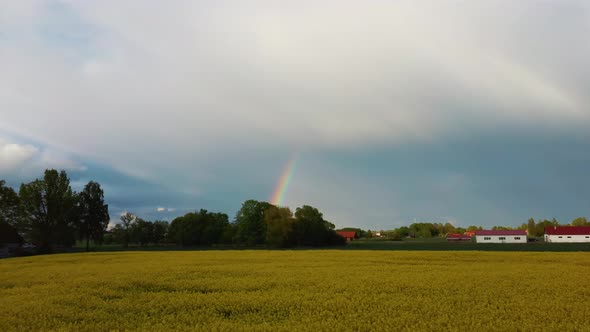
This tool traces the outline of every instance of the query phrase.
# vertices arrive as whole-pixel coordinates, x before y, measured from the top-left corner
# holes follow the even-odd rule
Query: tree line
[[[404,238],[422,238],[445,237],[449,234],[458,233],[463,233],[471,231],[484,230],[482,226],[471,225],[467,227],[457,227],[449,223],[439,223],[421,222],[419,223],[413,223],[408,226],[403,226],[392,230],[380,231],[381,236],[393,240],[400,240]],[[554,218],[550,220],[546,219],[540,219],[536,221],[534,218],[530,218],[527,223],[524,223],[516,227],[508,226],[494,226],[490,228],[493,230],[526,230],[529,237],[543,237],[546,227],[559,226],[590,226],[590,223],[586,217],[577,217],[569,223],[560,223]],[[371,230],[364,232],[365,237],[371,237],[373,233]]]
[[[176,218],[171,222],[157,220],[149,221],[127,212],[120,217],[120,222],[112,230],[106,231],[110,220],[108,205],[104,203],[104,193],[98,182],[90,181],[80,193],[73,191],[66,171],[45,170],[43,178],[21,185],[18,192],[6,185],[5,181],[0,180],[0,243],[26,242],[33,244],[42,251],[50,252],[57,247],[73,247],[77,241],[84,242],[87,250],[91,242],[95,244],[147,245],[172,244],[183,246],[203,246],[219,244],[230,244],[250,246],[264,246],[281,248],[301,246],[332,246],[345,244],[345,240],[334,231],[334,224],[324,220],[322,213],[314,207],[305,205],[296,209],[294,213],[288,208],[276,206],[266,202],[251,200],[245,201],[231,223],[227,214],[210,212],[206,210],[195,211]]]
[[[34,243],[42,251],[51,251],[56,247],[70,247],[75,244],[77,240],[85,241],[88,248],[90,241],[101,243],[104,233],[110,219],[108,211],[108,205],[104,203],[104,194],[99,184],[93,181],[88,182],[80,193],[73,192],[66,171],[45,170],[43,178],[21,185],[18,193],[6,185],[4,180],[0,180],[0,228],[7,230],[4,243],[13,241]]]
[[[128,212],[121,216],[120,221],[110,232],[107,236],[107,243],[117,243],[127,246],[131,244],[144,245],[168,243],[183,246],[193,246],[228,245],[259,246],[278,248],[285,248],[303,246],[315,247],[343,245],[346,241],[334,231],[334,224],[324,220],[323,215],[318,209],[307,205],[297,208],[294,213],[287,207],[279,207],[266,202],[247,200],[236,214],[234,221],[230,222],[228,215],[223,213],[215,213],[202,209],[176,218],[170,223],[163,221],[148,221]]]

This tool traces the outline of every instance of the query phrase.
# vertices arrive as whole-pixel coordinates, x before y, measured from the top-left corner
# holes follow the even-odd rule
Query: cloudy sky
[[[530,217],[566,220],[590,214],[590,2],[585,0],[373,1],[322,0],[82,1],[1,1],[0,6],[0,174],[12,187],[40,176],[45,168],[66,169],[77,191],[90,179],[102,184],[113,220],[123,211],[131,211],[150,219],[170,219],[187,211],[201,208],[233,214],[245,199],[269,200],[285,165],[296,155],[296,167],[282,203],[293,208],[306,203],[318,207],[334,224],[384,230],[417,221],[452,222],[458,225],[518,225]]]

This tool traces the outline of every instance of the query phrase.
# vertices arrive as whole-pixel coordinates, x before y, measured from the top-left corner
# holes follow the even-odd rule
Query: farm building
[[[475,235],[477,243],[527,243],[527,234],[525,230],[478,230]]]
[[[590,226],[553,226],[545,228],[545,233],[544,237],[546,242],[556,242],[569,243],[590,242]]]
[[[348,241],[352,241],[356,236],[356,232],[354,231],[337,231],[337,234],[341,236],[347,240]]]
[[[447,237],[447,241],[453,242],[462,241],[471,241],[471,236],[469,236],[465,234],[449,234]]]
[[[475,236],[475,231],[467,231],[463,233],[465,234],[463,235],[471,237]]]

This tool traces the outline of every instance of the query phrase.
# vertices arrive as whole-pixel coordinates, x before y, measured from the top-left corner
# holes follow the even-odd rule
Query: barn
[[[457,233],[458,234],[449,234],[446,239],[450,242],[471,241],[472,237],[465,234],[461,234]]]
[[[475,235],[477,243],[527,243],[527,234],[525,230],[478,230]]]
[[[545,241],[546,242],[573,243],[590,242],[590,226],[552,226],[545,228],[545,233],[544,237]]]
[[[348,241],[352,241],[356,236],[356,232],[354,231],[337,231],[337,234],[341,236],[347,240]]]

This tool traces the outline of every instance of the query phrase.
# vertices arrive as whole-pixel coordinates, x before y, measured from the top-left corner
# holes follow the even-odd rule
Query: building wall
[[[487,236],[481,235],[477,235],[476,238],[476,242],[479,243],[527,243],[527,236],[525,235],[485,235]]]
[[[545,241],[548,242],[569,243],[571,243],[590,242],[590,235],[549,235],[545,234]]]

